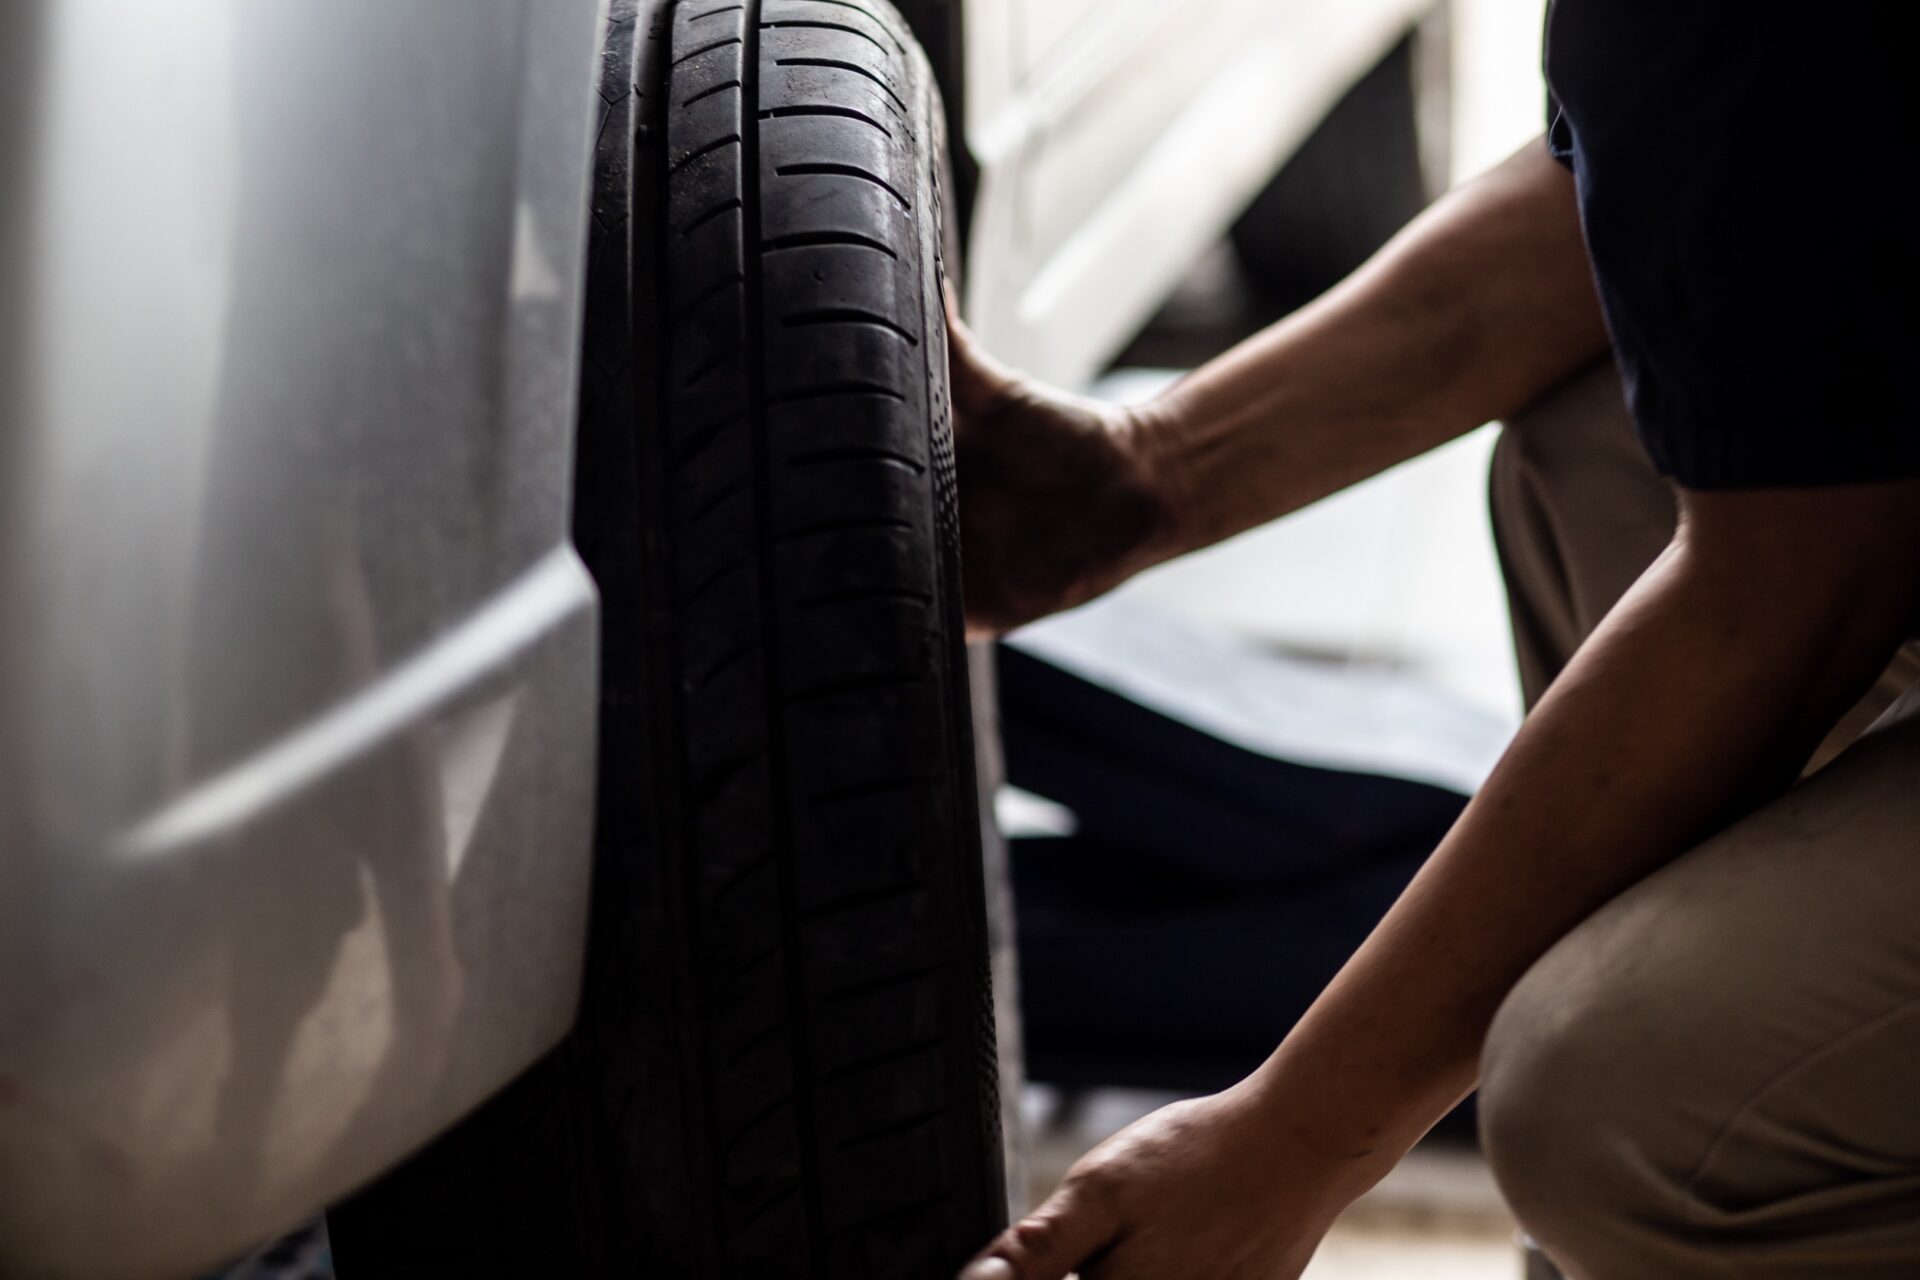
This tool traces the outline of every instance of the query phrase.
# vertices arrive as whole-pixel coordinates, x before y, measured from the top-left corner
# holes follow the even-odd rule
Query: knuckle
[[[1060,1229],[1057,1219],[1052,1213],[1043,1210],[1027,1216],[1013,1225],[1008,1232],[1012,1241],[1023,1253],[1036,1258],[1045,1258],[1058,1249],[1060,1240]]]

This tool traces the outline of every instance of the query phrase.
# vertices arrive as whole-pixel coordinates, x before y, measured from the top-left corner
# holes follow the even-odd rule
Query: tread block
[[[787,23],[807,21],[820,21],[851,24],[864,30],[880,43],[904,57],[906,52],[898,17],[884,18],[885,8],[868,3],[864,0],[766,0],[761,9],[762,23]]]
[[[885,124],[895,136],[913,136],[907,107],[889,61],[875,54],[864,42],[848,41],[846,47],[822,49],[809,48],[802,52],[780,50],[764,69],[758,110],[777,113],[822,103],[846,104]]]
[[[882,461],[856,458],[811,468],[804,483],[785,487],[772,513],[772,527],[777,537],[801,536],[814,531],[870,525],[891,525],[921,530],[929,540],[932,536],[933,516],[927,505],[924,476]]]
[[[913,676],[938,681],[945,655],[943,642],[936,631],[931,600],[924,596],[899,596],[853,601],[818,608],[786,610],[780,623],[788,645],[781,675],[783,694],[854,682]]]
[[[776,585],[783,605],[802,607],[809,601],[889,591],[906,592],[925,590],[926,566],[932,552],[912,535],[913,531],[887,527],[829,538],[796,538],[785,541],[776,550]]]
[[[913,877],[938,874],[926,841],[939,820],[942,806],[923,790],[912,788],[879,792],[860,803],[804,809],[792,819],[795,843],[807,848],[836,850],[834,856],[809,859],[796,870],[795,889],[801,911],[814,913],[836,902],[868,896],[912,881]]]
[[[743,376],[746,354],[739,327],[744,323],[743,292],[738,288],[724,287],[679,316],[668,372],[676,392],[691,390],[705,378],[737,379]]]
[[[715,430],[705,437],[704,443],[691,437],[682,437],[685,444],[698,446],[687,451],[672,473],[676,521],[704,508],[721,493],[744,487],[750,491],[752,474],[751,443],[748,430],[740,423],[733,428]]]
[[[709,783],[707,803],[700,806],[693,823],[692,844],[706,856],[702,862],[713,862],[715,887],[725,882],[731,872],[772,843],[775,827],[770,800],[770,775],[763,751]],[[720,850],[736,850],[732,860],[716,854]]]
[[[878,396],[855,395],[836,398],[830,415],[822,416],[811,406],[800,403],[768,406],[765,446],[772,466],[801,468],[834,465],[850,457],[872,457],[913,468],[931,469],[931,444],[926,433],[892,401]]]
[[[675,585],[683,612],[682,631],[695,662],[703,666],[732,648],[749,628],[759,625],[754,566],[755,515],[750,509],[728,508],[713,513],[703,525],[700,537],[685,539],[699,545],[688,547],[675,566]]]
[[[785,329],[808,323],[883,323],[912,349],[922,342],[923,321],[918,288],[897,273],[873,271],[872,249],[857,246],[823,245],[766,254],[763,267],[766,294],[781,301],[782,309],[772,314]]]
[[[885,123],[844,114],[778,115],[759,120],[761,181],[763,188],[777,185],[777,179],[821,172],[873,186],[892,198],[900,216],[912,213],[915,168],[908,153],[908,141],[877,125]]]
[[[824,1129],[837,1135],[856,1131],[868,1121],[861,1101],[880,1089],[901,1097],[931,1101],[948,1085],[949,1064],[939,1052],[941,1002],[938,976],[912,971],[854,995],[831,998],[813,1029],[818,1072],[813,1091],[819,1099]]]
[[[776,404],[815,400],[843,392],[895,400],[910,411],[923,401],[925,377],[920,356],[890,333],[863,326],[837,326],[826,332],[816,329],[777,330],[777,341],[769,341],[766,353],[767,397]],[[821,413],[834,411],[830,406],[821,406]]]
[[[935,919],[938,908],[927,888],[918,887],[842,907],[824,908],[809,920],[803,941],[802,966],[807,989],[816,994],[838,990],[875,977],[921,970],[940,960]]]
[[[829,698],[808,703],[806,716],[789,716],[784,738],[793,786],[800,803],[822,810],[836,804],[858,803],[896,790],[926,788],[948,764],[948,753],[941,731],[939,687],[918,684],[895,686],[859,697]]]
[[[764,720],[752,713],[762,712],[766,702],[765,674],[757,648],[743,661],[730,662],[709,683],[686,692],[686,715],[706,721],[710,728],[693,738],[687,758],[697,787],[711,776],[736,766],[736,762],[764,751],[768,740]],[[704,850],[710,857],[716,850]]]
[[[763,184],[759,245],[770,261],[773,253],[835,243],[884,260],[856,268],[863,272],[895,270],[891,263],[913,259],[915,227],[888,193],[875,185],[830,174],[781,175],[770,187]]]

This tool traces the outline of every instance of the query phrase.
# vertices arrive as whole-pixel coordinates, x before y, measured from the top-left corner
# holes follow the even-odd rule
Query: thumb
[[[961,1273],[960,1280],[1061,1280],[1107,1250],[1116,1241],[1122,1224],[1108,1197],[1095,1192],[1083,1182],[1070,1181],[1062,1185],[1041,1207],[1002,1233]]]

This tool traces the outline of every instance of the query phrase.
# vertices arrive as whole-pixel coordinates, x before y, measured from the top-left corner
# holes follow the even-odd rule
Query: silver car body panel
[[[597,597],[569,542],[572,417],[600,0],[171,0],[16,0],[0,9],[0,826],[0,1276],[183,1276],[310,1213],[427,1139],[554,1043],[572,1018],[583,951],[592,779]]]
[[[1345,92],[1436,5],[1434,0],[968,0],[968,136],[982,172],[971,232],[966,314],[989,348],[1004,360],[1059,385],[1081,386],[1110,361]]]

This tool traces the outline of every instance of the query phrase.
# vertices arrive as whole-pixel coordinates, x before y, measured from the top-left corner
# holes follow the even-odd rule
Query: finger
[[[1002,1233],[961,1275],[960,1280],[1062,1280],[1111,1246],[1118,1234],[1119,1222],[1104,1197],[1091,1192],[1084,1184],[1069,1182],[1056,1191],[1040,1208]]]

